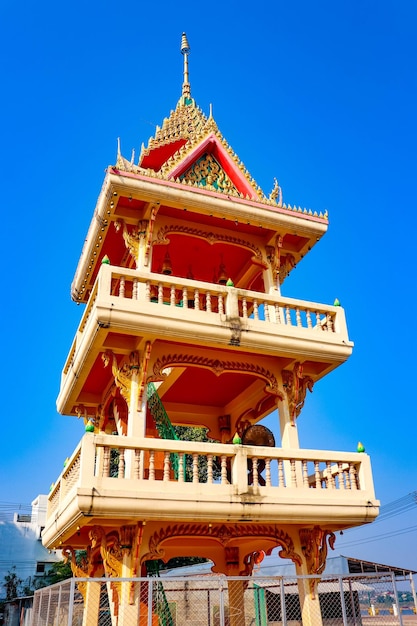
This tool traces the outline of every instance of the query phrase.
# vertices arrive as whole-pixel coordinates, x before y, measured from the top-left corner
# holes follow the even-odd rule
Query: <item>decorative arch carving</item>
[[[234,361],[214,359],[203,356],[182,354],[168,354],[157,359],[153,368],[153,374],[148,377],[147,382],[164,381],[168,375],[163,371],[170,367],[181,366],[196,367],[210,369],[217,377],[226,372],[239,372],[253,375],[266,381],[265,391],[272,395],[282,397],[278,389],[278,383],[274,374],[263,367],[242,361]]]
[[[256,537],[258,541],[266,540],[282,548],[278,555],[282,558],[287,558],[292,560],[296,564],[301,565],[301,558],[299,554],[295,552],[293,542],[290,536],[285,532],[274,525],[262,524],[236,524],[232,526],[228,526],[224,524],[217,526],[197,523],[191,524],[182,523],[168,526],[160,530],[154,532],[149,541],[149,552],[142,556],[141,562],[152,559],[158,559],[163,558],[165,553],[163,544],[174,538],[199,537],[205,537],[218,542],[224,547],[231,547],[232,541]]]
[[[219,243],[224,243],[243,248],[249,250],[252,254],[252,260],[256,263],[266,267],[267,264],[263,257],[261,249],[248,240],[220,233],[215,233],[201,229],[179,224],[171,224],[160,228],[157,233],[157,237],[153,240],[153,245],[167,245],[170,243],[169,234],[180,234],[201,239],[212,245]]]

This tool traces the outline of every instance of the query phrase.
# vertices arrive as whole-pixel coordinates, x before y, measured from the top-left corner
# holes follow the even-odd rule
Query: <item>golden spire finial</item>
[[[182,91],[182,95],[186,97],[190,97],[191,92],[189,80],[188,67],[188,55],[190,51],[190,47],[187,38],[186,33],[182,33],[181,44],[180,50],[184,57],[184,66]]]

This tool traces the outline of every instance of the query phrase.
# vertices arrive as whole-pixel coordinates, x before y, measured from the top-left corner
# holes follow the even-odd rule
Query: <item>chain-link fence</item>
[[[320,582],[310,577],[227,577],[212,575],[197,577],[177,577],[171,576],[128,579],[72,579],[35,592],[31,626],[296,626],[300,625],[351,626],[417,626],[415,589],[411,578],[397,579],[393,575],[362,575],[323,577]]]

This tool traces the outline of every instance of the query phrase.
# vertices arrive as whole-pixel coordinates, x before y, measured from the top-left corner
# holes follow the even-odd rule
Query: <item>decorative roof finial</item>
[[[183,76],[184,76],[182,88],[182,95],[189,98],[191,94],[188,71],[188,55],[190,51],[190,47],[187,38],[186,33],[182,33],[181,46],[180,50],[184,57],[184,69]]]

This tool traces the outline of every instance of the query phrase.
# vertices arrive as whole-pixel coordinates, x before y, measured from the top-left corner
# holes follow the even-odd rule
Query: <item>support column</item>
[[[306,547],[303,540],[294,533],[294,548],[297,553],[304,556],[301,560],[301,564],[295,562],[297,581],[302,621],[303,626],[322,626],[322,619],[318,593],[316,592],[317,582],[310,578],[300,578],[311,574],[311,569],[310,565],[305,557],[305,551]],[[302,535],[302,530],[299,534]]]
[[[91,624],[99,624],[100,595],[101,591],[101,583],[88,581],[90,582],[82,583],[81,584],[85,585],[84,606],[82,626],[91,626]]]
[[[229,620],[230,626],[242,626],[245,622],[245,612],[244,601],[245,581],[241,580],[228,580]],[[240,568],[240,551],[238,547],[225,547],[226,573],[227,576],[238,576]]]
[[[298,581],[300,601],[303,624],[305,626],[313,626],[320,625],[322,622],[318,590],[318,584],[325,569],[328,549],[327,540],[331,549],[333,549],[335,538],[334,533],[328,530],[323,530],[318,525],[311,528],[302,528],[299,530],[298,537],[294,536],[294,544],[298,553],[302,555],[301,564],[296,564],[296,572],[298,576],[309,576],[309,578],[299,579]]]
[[[115,354],[110,351],[106,352],[103,356],[103,360],[106,366],[112,362],[112,371],[116,385],[119,389],[122,396],[126,402],[128,407],[127,428],[127,437],[144,437],[146,426],[146,402],[145,391],[147,367],[151,351],[151,343],[147,342],[145,348],[140,355],[136,350],[129,355],[129,362],[125,362],[119,367]],[[126,477],[130,477],[131,473],[131,463],[126,462]]]
[[[288,398],[281,400],[279,399],[277,403],[281,438],[281,444],[283,448],[288,448],[299,449],[300,445],[299,444],[298,429],[296,423],[291,420],[290,408]]]
[[[300,413],[304,405],[307,390],[312,391],[314,382],[311,377],[303,374],[303,366],[300,362],[294,363],[293,370],[282,370],[281,375],[286,398],[282,402],[279,408],[282,443],[283,447],[294,447],[299,448],[298,436],[296,428],[296,420]]]

